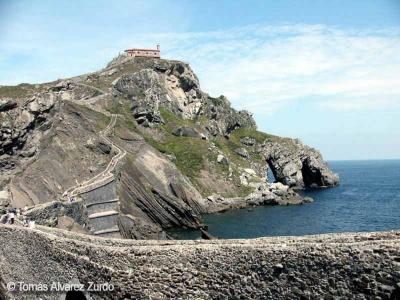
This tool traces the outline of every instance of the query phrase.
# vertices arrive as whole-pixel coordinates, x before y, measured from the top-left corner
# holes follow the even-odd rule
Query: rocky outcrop
[[[7,181],[10,175],[14,173],[18,167],[28,163],[31,159],[38,151],[40,141],[49,131],[53,123],[54,109],[53,109],[57,102],[57,97],[51,93],[43,92],[45,93],[37,93],[28,99],[18,101],[7,99],[0,100],[0,137],[0,186],[2,180]]]
[[[259,183],[255,184],[250,184],[254,187],[254,191],[245,197],[226,198],[219,195],[212,195],[207,198],[206,206],[208,213],[222,212],[231,209],[243,208],[264,205],[297,205],[314,202],[312,198],[301,196],[287,186],[280,183],[274,183],[270,184],[266,183]]]
[[[197,138],[201,138],[201,135],[196,129],[188,127],[181,127],[174,129],[172,132],[173,135],[177,136],[190,137]]]
[[[306,299],[398,299],[400,288],[399,260],[400,252],[400,232],[333,234],[302,237],[285,237],[233,240],[188,241],[133,241],[97,238],[39,226],[36,230],[1,225],[0,230],[1,255],[0,266],[1,299],[60,299],[66,292],[20,292],[18,283],[50,285],[54,282],[64,284],[76,282],[86,286],[85,293],[93,299],[122,299],[128,297],[138,299]],[[90,282],[114,286],[112,290],[86,292]],[[8,282],[16,282],[15,291],[6,290]]]
[[[153,237],[159,237],[164,229],[172,227],[177,227],[198,228],[203,225],[200,218],[200,213],[205,212],[204,201],[199,193],[191,184],[177,169],[170,161],[149,147],[144,145],[140,148],[140,152],[134,160],[128,160],[121,172],[119,187],[119,192],[121,204],[121,211],[125,216],[121,222],[127,237],[134,238]]]
[[[169,110],[184,119],[196,119],[203,115],[209,120],[204,127],[211,135],[223,135],[228,136],[235,129],[241,127],[248,127],[255,128],[256,124],[250,113],[246,111],[237,111],[231,107],[229,102],[226,97],[213,98],[201,91],[199,82],[197,77],[188,65],[181,62],[160,60],[156,63],[146,65],[146,67],[134,73],[121,76],[114,84],[115,91],[132,99],[132,112],[138,123],[147,127],[164,122],[160,115],[160,108],[164,108]]]
[[[87,226],[88,222],[87,214],[82,202],[81,201],[71,202],[73,203],[67,202],[56,201],[47,203],[33,207],[24,212],[24,217],[30,220],[34,220],[38,224],[51,227],[54,227],[66,230],[71,230],[77,232],[84,233],[88,233],[84,228]],[[69,228],[66,224],[68,223],[68,219],[72,221],[72,225],[73,224],[77,226]]]
[[[17,102],[11,99],[2,99],[4,100],[0,100],[0,112],[7,111],[13,109],[17,107]]]
[[[266,142],[263,146],[263,153],[268,163],[268,165],[272,171],[276,180],[285,184],[291,187],[302,188],[309,187],[313,188],[318,187],[331,187],[339,184],[339,177],[329,169],[328,165],[323,159],[319,151],[307,146],[296,140],[292,140],[286,139],[283,143],[271,142]]]
[[[91,110],[86,109],[82,107],[69,102],[64,102],[60,108],[58,118],[52,118],[53,124],[51,128],[46,135],[41,135],[37,142],[40,149],[30,164],[24,167],[23,172],[12,176],[9,185],[10,191],[12,195],[11,205],[15,207],[21,207],[35,205],[53,201],[59,199],[67,189],[95,175],[103,170],[106,166],[110,159],[111,154],[107,154],[109,147],[101,144],[95,130],[95,126],[103,122],[103,115]],[[94,140],[94,147],[86,147],[93,142]]]
[[[230,133],[234,130],[241,127],[248,128],[256,129],[256,124],[252,116],[249,112],[244,110],[240,111],[237,111],[231,107],[230,103],[225,96],[221,96],[217,98],[207,97],[205,103],[202,108],[205,116],[210,120],[206,126],[206,128],[212,136],[221,135],[229,137]]]

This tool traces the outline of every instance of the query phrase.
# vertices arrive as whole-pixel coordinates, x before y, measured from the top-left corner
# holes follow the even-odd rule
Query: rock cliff
[[[73,228],[100,234],[115,234],[130,238],[166,238],[165,229],[176,226],[198,228],[204,226],[200,214],[253,205],[301,204],[310,201],[299,196],[293,188],[331,187],[339,183],[338,176],[332,173],[318,151],[296,141],[259,132],[250,112],[234,110],[225,96],[213,97],[201,90],[199,80],[187,63],[177,61],[143,58],[128,59],[122,56],[114,59],[104,70],[54,82],[35,85],[23,84],[13,87],[0,87],[0,213],[11,207],[33,207],[56,200],[62,202],[73,196],[82,203],[84,215],[75,221]],[[56,226],[64,221],[62,211],[52,212],[51,222],[38,218],[39,223]],[[113,186],[106,198],[92,200],[97,190],[109,183]],[[267,167],[273,171],[277,183],[268,183],[266,179]],[[61,204],[53,208],[65,211]],[[74,219],[75,214],[64,216]]]
[[[319,151],[307,146],[296,140],[286,140],[283,144],[274,142],[266,142],[263,146],[263,153],[276,179],[281,182],[291,187],[303,188],[306,187],[331,187],[339,184],[339,180],[338,175],[332,172],[329,168],[327,164],[323,161],[322,156]]]

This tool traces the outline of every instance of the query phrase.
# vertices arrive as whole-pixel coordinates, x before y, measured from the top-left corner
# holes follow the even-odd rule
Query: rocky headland
[[[225,96],[213,97],[201,90],[199,80],[188,64],[178,61],[147,58],[130,59],[120,55],[100,71],[44,84],[9,86],[0,86],[0,214],[11,208],[28,208],[24,216],[41,224],[100,236],[138,239],[168,239],[165,230],[172,227],[203,228],[202,214],[257,205],[283,205],[308,203],[313,200],[299,196],[296,189],[331,187],[339,184],[338,176],[331,171],[318,151],[295,140],[272,135],[258,131],[251,112],[234,110]],[[277,182],[268,182],[266,176],[269,167]]]

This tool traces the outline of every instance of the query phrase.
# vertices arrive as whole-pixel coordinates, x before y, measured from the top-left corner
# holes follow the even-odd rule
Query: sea
[[[252,208],[238,209],[231,210],[221,213],[202,215],[203,219],[208,226],[209,233],[218,238],[230,239],[275,236],[293,236],[343,232],[360,232],[394,230],[400,230],[400,160],[367,160],[363,161],[329,161],[328,163],[331,169],[340,176],[340,186],[332,188],[307,190],[300,193],[314,199],[314,203],[291,206],[261,206]],[[176,239],[200,239],[200,232],[196,230],[173,229],[169,233]]]

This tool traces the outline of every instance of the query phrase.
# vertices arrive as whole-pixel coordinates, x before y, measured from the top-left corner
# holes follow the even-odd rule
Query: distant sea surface
[[[400,160],[373,160],[368,161],[329,161],[330,168],[340,176],[340,186],[333,188],[305,191],[301,194],[314,198],[314,203],[295,206],[261,206],[250,209],[238,209],[216,214],[203,215],[203,219],[209,227],[209,233],[220,238],[251,238],[269,236],[302,235],[341,232],[370,231],[379,231],[400,229]],[[183,230],[176,230],[171,232],[174,237],[180,239],[195,239],[199,237],[199,231]]]

